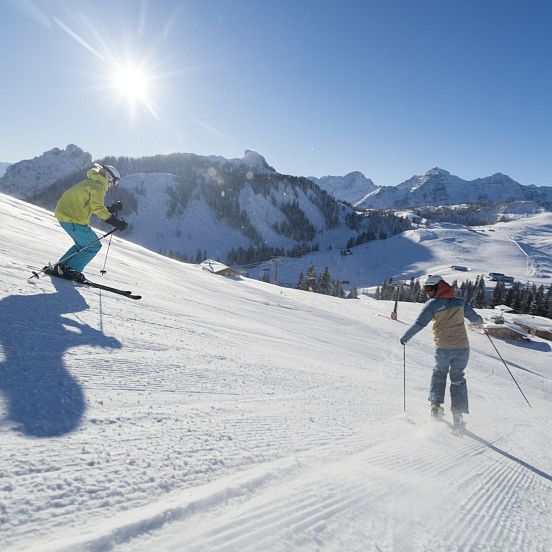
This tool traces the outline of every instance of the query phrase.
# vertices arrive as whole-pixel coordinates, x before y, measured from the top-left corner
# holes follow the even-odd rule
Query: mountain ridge
[[[97,161],[116,165],[123,176],[119,187],[109,192],[107,201],[121,200],[125,206],[123,216],[129,223],[128,238],[155,251],[180,259],[197,262],[208,256],[230,264],[240,265],[261,262],[278,255],[298,257],[314,251],[348,248],[372,240],[386,238],[410,228],[410,222],[390,214],[386,219],[372,210],[413,210],[420,206],[440,206],[466,204],[503,204],[499,210],[488,209],[486,221],[509,209],[516,212],[534,212],[552,207],[552,188],[527,187],[500,173],[468,182],[439,167],[434,167],[421,176],[414,176],[395,186],[379,187],[357,170],[340,177],[305,178],[278,173],[262,155],[252,150],[245,150],[243,158],[227,159],[221,156],[202,156],[191,153],[177,153],[136,158],[110,156]],[[69,187],[84,178],[93,156],[71,143],[65,150],[55,148],[36,158],[12,164],[0,180],[0,191],[53,210],[59,197]],[[437,220],[459,222],[463,214],[459,211],[452,220],[450,213]],[[423,216],[432,217],[426,210]]]
[[[538,203],[541,207],[550,210],[552,206],[552,187],[525,186],[502,173],[496,173],[490,176],[467,181],[439,167],[434,167],[421,176],[416,175],[395,186],[380,187],[370,193],[356,204],[357,207],[387,209],[400,209],[427,206],[460,205],[468,203],[483,203],[488,204],[497,203],[530,201]]]
[[[350,206],[339,202],[310,179],[278,173],[259,153],[246,149],[243,158],[229,159],[219,156],[204,156],[188,153],[179,153],[138,158],[120,157],[105,157],[97,162],[115,164],[122,176],[119,186],[109,191],[106,202],[120,200],[125,206],[122,215],[129,224],[126,237],[150,249],[183,260],[200,261],[207,256],[232,264],[242,264],[261,261],[277,255],[299,256],[319,248],[344,248],[352,239],[355,243],[388,236],[410,227],[410,222],[390,214],[382,217],[376,213],[360,215]],[[38,173],[46,166],[46,177],[30,180],[39,182],[33,188],[22,184],[15,196],[52,210],[62,193],[73,184],[85,178],[92,157],[74,146],[68,146],[67,151],[53,150],[40,158],[15,164],[0,182],[0,188],[12,195],[17,186],[28,179],[33,166]],[[53,157],[76,159],[75,163],[60,163],[59,171],[53,170],[51,161]],[[60,177],[52,182],[51,173]]]

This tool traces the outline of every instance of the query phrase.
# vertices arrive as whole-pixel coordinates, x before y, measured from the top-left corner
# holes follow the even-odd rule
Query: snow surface
[[[89,265],[88,276],[144,295],[140,302],[45,277],[28,281],[29,266],[55,260],[70,243],[49,212],[0,194],[0,362],[0,549],[4,552],[36,550],[139,551],[263,551],[322,550],[341,551],[480,550],[547,551],[552,534],[550,499],[552,490],[552,368],[550,343],[536,337],[530,342],[494,341],[533,406],[530,410],[485,336],[470,330],[472,353],[467,375],[470,391],[469,432],[462,438],[451,436],[448,412],[443,423],[430,423],[426,398],[434,351],[430,329],[423,330],[406,348],[406,415],[403,411],[403,349],[397,341],[422,305],[399,304],[399,321],[389,320],[391,304],[368,299],[344,300],[282,288],[247,279],[230,280],[163,257],[115,237],[111,245],[105,277],[99,277],[106,249]],[[495,250],[497,269],[510,262],[501,248]]]

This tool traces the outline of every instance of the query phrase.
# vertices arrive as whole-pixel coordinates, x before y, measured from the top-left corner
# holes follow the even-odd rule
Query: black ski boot
[[[58,263],[54,265],[48,265],[42,269],[45,274],[46,274],[64,279],[71,280],[81,283],[85,281],[86,277],[81,273],[68,266],[61,263]]]

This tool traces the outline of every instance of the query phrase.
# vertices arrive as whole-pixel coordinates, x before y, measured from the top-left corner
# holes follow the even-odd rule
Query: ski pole
[[[493,346],[496,352],[500,358],[519,390],[525,400],[529,406],[530,407],[532,406],[531,405],[512,373],[507,364],[501,355],[497,348],[486,329],[484,327],[484,332]]]
[[[111,244],[112,239],[112,235],[111,234],[108,244],[108,246],[102,269],[100,271],[101,276],[102,276],[107,272],[105,269],[108,256]]]
[[[68,260],[77,255],[91,246],[117,231],[117,228],[113,228],[112,230],[106,233],[92,241],[87,244],[79,250],[67,257],[63,258],[63,262]],[[38,271],[33,271],[33,276],[30,277],[32,278],[34,277],[39,278],[39,274],[44,273],[44,269]]]
[[[406,344],[407,343],[403,344],[403,412],[406,412]]]
[[[108,256],[112,240],[112,235],[110,235],[110,240],[109,238],[108,246],[102,269],[100,273],[102,277],[107,271],[105,269]],[[113,214],[114,215],[116,219],[118,213],[120,209],[118,207]]]

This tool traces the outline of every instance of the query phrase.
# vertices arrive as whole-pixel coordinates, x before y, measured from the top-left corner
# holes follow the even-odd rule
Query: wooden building
[[[508,322],[502,323],[486,323],[482,326],[490,336],[502,339],[513,340],[525,340],[529,339],[526,331],[518,325]]]
[[[517,315],[512,318],[512,320],[515,324],[521,327],[531,335],[539,337],[547,340],[552,341],[552,320],[538,316],[524,315]]]
[[[201,263],[202,268],[207,271],[221,276],[230,277],[234,278],[239,277],[239,273],[234,269],[217,261],[207,259]]]

